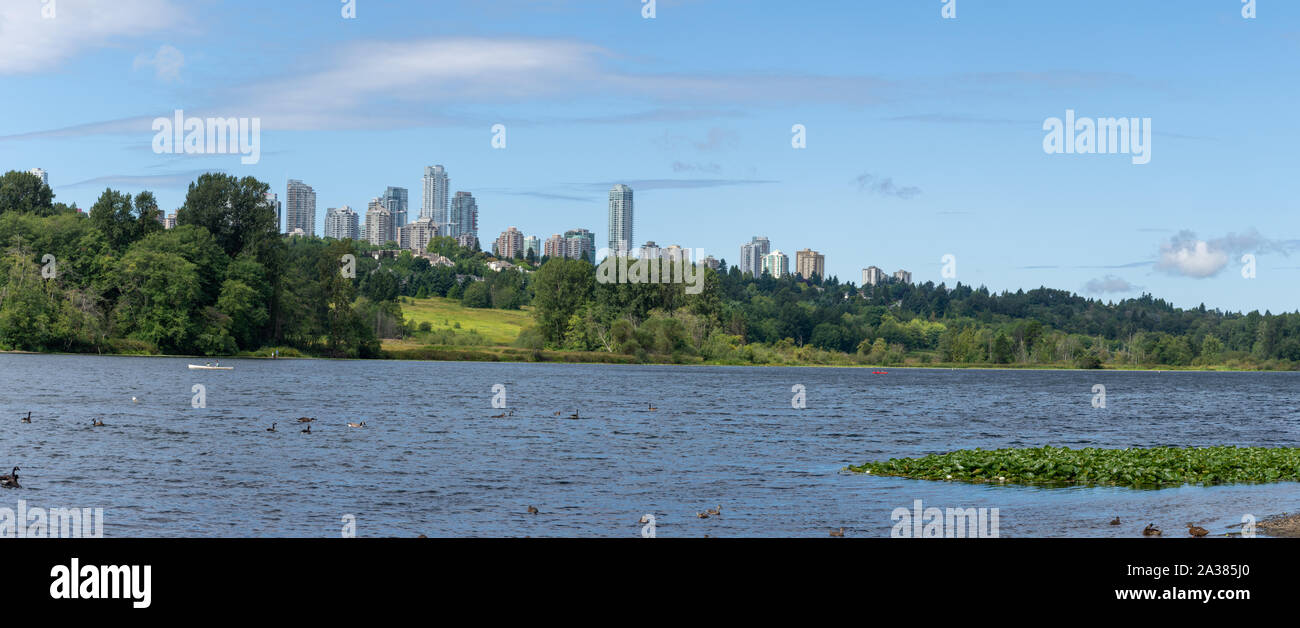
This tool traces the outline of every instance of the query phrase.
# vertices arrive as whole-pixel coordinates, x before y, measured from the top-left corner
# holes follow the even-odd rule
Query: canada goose
[[[530,514],[535,515],[539,513],[539,511],[535,506],[529,505],[527,509],[528,514]]]
[[[1152,524],[1148,524],[1143,530],[1143,536],[1161,536],[1161,531]]]
[[[26,415],[26,416],[20,419],[21,423],[28,424],[32,423],[31,418],[31,414],[33,413],[29,411]]]
[[[1120,519],[1117,515],[1110,523],[1110,525],[1120,525],[1121,523]]]
[[[1202,537],[1207,535],[1209,531],[1207,529],[1188,523],[1187,525],[1189,534],[1196,537]]]
[[[657,411],[657,407],[655,407],[651,402],[648,406],[647,411]]]
[[[302,417],[297,419],[297,422],[302,423],[309,423],[315,420],[314,418]]]
[[[845,528],[841,527],[837,530],[829,530],[829,536],[834,537],[844,537],[844,529]]]
[[[266,431],[271,432],[277,432],[276,427],[277,423],[273,422],[272,426],[268,428],[266,428]]]
[[[92,426],[96,427],[105,426],[105,423],[100,419],[93,419],[92,422]]]
[[[0,476],[0,487],[7,488],[22,488],[18,482],[18,475],[19,467],[15,466],[12,471],[11,474]]]
[[[311,427],[308,423],[302,431],[301,429],[301,433],[310,434],[311,432]]]
[[[579,413],[575,409],[575,412],[567,418],[572,419],[580,419]]]
[[[366,426],[365,422],[363,421],[359,423],[351,422],[347,423],[347,426],[351,428],[362,428]]]

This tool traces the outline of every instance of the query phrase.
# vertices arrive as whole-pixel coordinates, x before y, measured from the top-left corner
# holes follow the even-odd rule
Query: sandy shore
[[[1300,514],[1282,514],[1257,522],[1257,529],[1265,535],[1277,537],[1300,537]]]

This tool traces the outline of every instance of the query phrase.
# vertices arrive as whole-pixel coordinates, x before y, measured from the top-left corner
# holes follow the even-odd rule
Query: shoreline
[[[408,349],[403,351],[424,351],[462,356],[443,359],[422,357],[400,357],[360,358],[305,355],[272,357],[263,355],[232,355],[210,356],[178,354],[44,352],[13,350],[0,350],[0,355],[53,355],[154,358],[179,358],[209,360],[223,359],[276,360],[336,360],[414,362],[450,362],[561,364],[603,365],[652,365],[698,367],[702,366],[727,367],[831,368],[895,370],[1030,371],[1128,373],[1299,373],[1297,369],[1240,369],[1205,367],[1106,366],[1096,369],[1074,368],[1061,365],[1018,365],[958,364],[906,365],[834,364],[684,362],[658,361],[636,362],[631,354],[599,353],[610,356],[610,360],[573,360],[566,357],[596,353],[540,350],[498,346],[486,346],[479,349],[433,346]],[[530,359],[535,352],[553,359]],[[508,359],[478,359],[484,355],[503,357]]]

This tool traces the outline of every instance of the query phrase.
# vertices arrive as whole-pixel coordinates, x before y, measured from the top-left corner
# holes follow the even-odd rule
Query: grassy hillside
[[[439,297],[420,299],[406,297],[402,299],[401,307],[404,318],[415,323],[429,322],[434,330],[451,329],[458,333],[474,330],[494,345],[510,345],[518,335],[521,329],[532,324],[533,319],[528,309],[517,310],[484,309],[463,307],[458,300]],[[458,322],[461,327],[454,328]]]

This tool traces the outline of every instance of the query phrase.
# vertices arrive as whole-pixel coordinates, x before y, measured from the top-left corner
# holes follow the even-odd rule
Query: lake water
[[[998,508],[1001,536],[1135,536],[1150,521],[1176,537],[1191,520],[1221,535],[1248,513],[1261,517],[1300,509],[1297,483],[1135,490],[1123,488],[1038,488],[921,481],[843,473],[845,464],[975,447],[1039,446],[1297,446],[1300,423],[1300,373],[1186,373],[897,369],[877,376],[869,369],[588,365],[302,360],[222,360],[233,372],[190,371],[194,359],[0,354],[0,474],[20,465],[23,489],[0,491],[0,506],[102,508],[105,537],[338,537],[346,514],[355,516],[357,536],[640,536],[642,514],[655,514],[657,537],[824,536],[842,526],[847,536],[888,536],[899,507]],[[493,386],[503,384],[512,418],[494,419]],[[1092,407],[1094,383],[1106,386],[1106,410]],[[794,385],[805,387],[807,408],[791,408]],[[206,408],[192,408],[196,383],[205,387]],[[695,513],[719,505],[724,516],[700,520]],[[300,416],[316,417],[311,434],[300,433]],[[21,425],[18,415],[30,410],[34,423]]]

